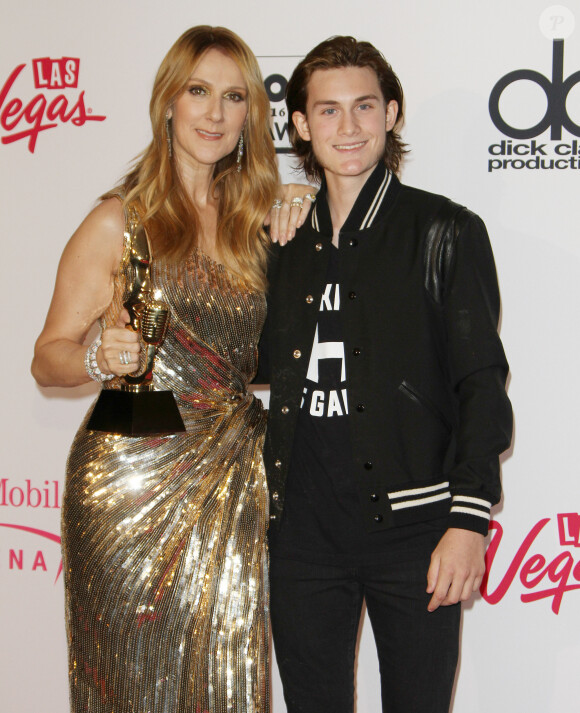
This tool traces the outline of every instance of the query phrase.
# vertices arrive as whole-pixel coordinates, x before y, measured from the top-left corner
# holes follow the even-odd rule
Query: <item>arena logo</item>
[[[55,480],[50,481],[44,480],[41,487],[33,486],[31,479],[25,479],[24,485],[13,485],[8,477],[0,479],[0,507],[26,508],[57,509],[61,507],[60,502],[59,481]]]
[[[7,548],[5,553],[6,557],[5,563],[7,570],[15,572],[42,572],[46,573],[50,570],[46,563],[57,562],[54,583],[58,582],[62,569],[62,561],[59,556],[61,551],[46,553],[44,549],[16,546],[18,547]],[[48,540],[58,545],[60,550],[61,539],[59,535],[40,529],[22,525],[5,523],[0,523],[0,528],[6,528],[24,533],[43,540]],[[0,551],[0,555],[4,556],[4,552]]]
[[[3,145],[23,140],[28,140],[28,151],[34,153],[40,132],[55,128],[62,124],[69,122],[76,126],[82,126],[88,121],[104,121],[106,116],[93,114],[92,109],[85,106],[85,90],[71,97],[70,91],[78,88],[80,65],[80,58],[65,57],[58,59],[46,57],[32,60],[32,71],[35,90],[42,90],[28,100],[22,98],[16,87],[17,81],[21,76],[27,64],[19,64],[11,73],[0,90],[0,127],[6,134],[0,138]],[[60,92],[54,96],[51,92]]]
[[[271,133],[278,154],[289,154],[292,150],[289,138],[288,127],[289,118],[285,101],[285,96],[288,79],[291,75],[294,68],[301,58],[296,56],[262,56],[258,58],[264,79],[264,84],[270,101],[271,113]]]
[[[513,586],[518,574],[520,583],[526,591],[520,597],[523,604],[551,598],[551,610],[558,615],[565,594],[580,590],[580,513],[559,513],[557,517],[557,529],[561,551],[552,557],[533,550],[537,549],[540,536],[552,518],[543,518],[533,526],[519,547],[494,591],[489,591],[489,577],[494,568],[494,562],[504,534],[502,525],[495,520],[490,523],[492,538],[486,554],[486,571],[480,590],[483,597],[488,603],[494,605],[499,603]]]
[[[489,99],[489,115],[495,126],[509,140],[501,140],[488,146],[488,172],[510,169],[521,170],[557,170],[580,169],[580,142],[576,139],[562,141],[563,128],[573,137],[580,137],[580,126],[569,113],[567,103],[571,90],[580,83],[580,70],[564,76],[564,38],[572,33],[574,26],[574,17],[568,9],[562,6],[554,6],[545,10],[540,19],[540,27],[545,35],[553,39],[551,79],[539,72],[531,69],[520,69],[510,72],[499,79],[491,91]],[[521,87],[521,82],[530,82],[538,86],[546,96],[546,111],[539,121],[530,118],[532,124],[520,128],[513,126],[504,116],[499,103],[505,90]],[[547,142],[535,140],[550,128],[550,138]],[[536,108],[526,103],[525,110],[532,117]]]

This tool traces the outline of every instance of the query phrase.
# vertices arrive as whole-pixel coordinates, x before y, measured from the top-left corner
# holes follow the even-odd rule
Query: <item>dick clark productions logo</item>
[[[515,69],[499,79],[491,91],[489,99],[489,114],[495,126],[505,136],[509,137],[489,146],[488,172],[505,169],[552,170],[580,169],[580,141],[576,139],[562,141],[563,128],[574,137],[580,137],[580,127],[569,114],[567,101],[573,88],[580,84],[580,69],[564,77],[564,38],[570,35],[574,28],[574,17],[568,9],[562,6],[554,6],[545,10],[540,19],[540,27],[544,35],[553,39],[551,78],[533,69]],[[545,95],[547,105],[544,115],[539,121],[523,127],[514,127],[503,115],[500,103],[503,93],[523,82],[530,82],[538,86]],[[543,142],[535,140],[550,128],[550,141]]]
[[[38,93],[30,98],[24,99],[19,80],[27,64],[19,64],[10,74],[0,91],[0,127],[5,133],[0,139],[3,145],[23,140],[28,140],[28,151],[34,153],[40,133],[57,127],[68,122],[77,127],[82,126],[89,121],[103,121],[107,117],[95,114],[85,105],[85,90],[75,93],[79,83],[80,58],[67,57],[57,59],[47,57],[32,59],[32,70],[34,86]]]

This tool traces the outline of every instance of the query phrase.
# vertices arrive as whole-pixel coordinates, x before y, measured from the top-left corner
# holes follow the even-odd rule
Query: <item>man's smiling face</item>
[[[367,67],[346,67],[314,71],[308,83],[307,92],[306,115],[296,111],[292,118],[298,132],[303,140],[311,141],[313,150],[317,160],[326,172],[341,177],[358,177],[365,180],[383,156],[386,142],[386,133],[391,130],[396,122],[398,107],[394,100],[386,104],[375,72]]]

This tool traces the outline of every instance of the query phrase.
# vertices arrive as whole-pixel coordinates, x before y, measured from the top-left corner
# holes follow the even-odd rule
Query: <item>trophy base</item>
[[[128,436],[158,435],[182,432],[186,430],[172,391],[148,391],[136,392],[122,391],[103,389],[100,394],[87,424],[86,429]]]

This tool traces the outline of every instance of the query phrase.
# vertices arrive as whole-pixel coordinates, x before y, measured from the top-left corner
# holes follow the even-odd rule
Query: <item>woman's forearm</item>
[[[40,386],[72,387],[81,385],[91,380],[85,368],[85,358],[88,347],[66,339],[59,339],[36,348],[31,368],[32,375]]]

